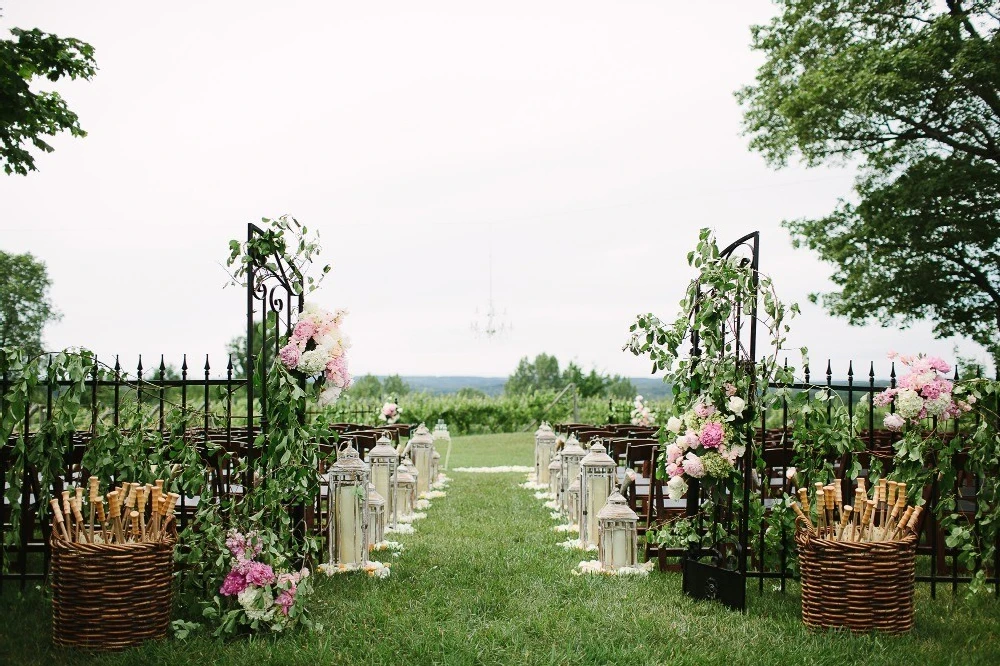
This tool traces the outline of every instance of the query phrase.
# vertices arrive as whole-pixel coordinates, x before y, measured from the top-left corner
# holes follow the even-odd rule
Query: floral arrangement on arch
[[[694,406],[679,417],[671,416],[665,428],[676,436],[674,442],[667,445],[665,451],[665,470],[669,478],[667,489],[670,499],[677,500],[684,496],[688,488],[688,479],[714,478],[725,479],[734,472],[737,459],[745,453],[746,447],[740,438],[741,434],[738,425],[743,422],[747,406],[746,401],[736,395],[737,389],[735,385],[726,383],[724,398],[713,400],[705,394],[695,402]]]
[[[895,406],[895,411],[886,415],[882,424],[889,430],[900,431],[907,425],[916,426],[925,418],[953,419],[971,410],[971,403],[953,399],[953,383],[943,375],[951,371],[951,366],[940,358],[923,355],[902,355],[890,350],[888,357],[893,360],[897,360],[909,370],[900,380],[896,388],[888,388],[874,397],[874,404],[879,407]],[[969,400],[974,403],[976,396],[970,396]]]
[[[648,406],[645,404],[643,396],[637,395],[634,401],[630,421],[632,425],[641,426],[650,426],[655,425],[656,413],[650,410]]]
[[[319,384],[323,386],[318,399],[320,406],[333,405],[339,398],[343,391],[350,387],[352,379],[348,369],[346,353],[351,341],[342,333],[341,324],[348,311],[341,309],[331,312],[321,308],[312,303],[307,303],[299,316],[288,343],[279,350],[279,358],[286,369],[310,377],[320,376]]]
[[[229,531],[226,540],[228,572],[219,591],[221,597],[235,598],[236,605],[224,609],[224,603],[217,595],[213,605],[206,610],[206,616],[219,615],[220,626],[216,634],[235,633],[240,626],[252,631],[267,630],[278,632],[291,628],[299,623],[310,624],[305,615],[305,600],[312,592],[309,570],[275,572],[274,567],[260,560],[267,544],[259,532],[251,531],[245,534],[234,529]]]
[[[385,402],[380,411],[380,418],[385,424],[390,425],[394,424],[399,421],[402,410],[395,402]]]

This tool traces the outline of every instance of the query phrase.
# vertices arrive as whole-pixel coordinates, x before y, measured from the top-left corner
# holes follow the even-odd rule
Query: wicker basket
[[[893,541],[866,543],[842,542],[815,538],[806,530],[799,530],[794,537],[798,546],[801,577],[802,613],[804,625],[814,629],[845,628],[855,632],[879,631],[891,634],[903,633],[912,629],[914,622],[914,588],[916,535],[911,532],[901,539]]]
[[[55,529],[51,540],[51,571],[53,622],[53,643],[58,646],[100,651],[118,650],[150,640],[164,638],[168,631],[172,606],[173,551],[176,541],[176,527],[172,522],[170,532],[165,540],[155,543],[105,544],[74,543],[64,540]]]

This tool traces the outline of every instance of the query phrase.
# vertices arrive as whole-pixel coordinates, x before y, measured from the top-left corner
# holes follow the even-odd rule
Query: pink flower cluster
[[[318,399],[321,405],[333,404],[353,382],[347,364],[346,351],[351,344],[341,330],[341,323],[346,314],[346,310],[338,310],[332,313],[307,303],[294,327],[288,343],[279,350],[279,359],[286,368],[310,376],[322,375],[326,384]]]
[[[889,352],[889,358],[901,362],[909,371],[900,379],[897,387],[886,389],[874,397],[873,402],[878,407],[894,406],[896,411],[885,416],[883,424],[889,430],[900,431],[906,423],[916,424],[930,416],[945,419],[955,418],[972,408],[966,402],[952,400],[953,383],[942,375],[951,372],[951,366],[940,358],[920,355],[900,355],[895,352]]]
[[[233,559],[233,563],[220,589],[220,594],[224,596],[238,596],[250,587],[262,588],[275,585],[280,591],[273,602],[286,617],[295,602],[299,582],[309,575],[307,568],[297,572],[283,572],[277,575],[271,566],[255,559],[262,551],[262,543],[254,531],[245,535],[235,530],[231,530],[226,540],[226,545]]]
[[[232,529],[227,536],[226,545],[234,560],[233,564],[223,583],[220,592],[223,596],[233,596],[241,593],[250,585],[261,587],[269,585],[275,581],[275,574],[270,566],[255,560],[262,550],[262,544],[255,532],[251,532],[245,535]]]
[[[402,410],[399,407],[396,403],[391,402],[387,402],[382,406],[380,416],[381,420],[390,425],[396,423],[399,419]]]

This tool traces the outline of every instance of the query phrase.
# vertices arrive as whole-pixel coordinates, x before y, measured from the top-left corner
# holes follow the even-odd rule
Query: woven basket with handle
[[[166,539],[152,543],[98,544],[69,542],[53,530],[51,541],[51,570],[53,625],[53,641],[55,645],[98,651],[118,650],[150,640],[164,638],[169,628],[172,603],[173,552],[176,541],[176,526],[172,524]]]
[[[909,531],[901,540],[861,543],[816,538],[807,530],[798,530],[795,537],[798,546],[802,596],[803,623],[812,629],[845,628],[855,632],[878,631],[891,634],[903,633],[912,629],[914,622],[914,588],[916,535]]]

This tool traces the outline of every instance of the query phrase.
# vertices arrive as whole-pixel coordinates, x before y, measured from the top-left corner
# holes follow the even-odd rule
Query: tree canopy
[[[797,156],[810,166],[826,163],[857,163],[860,167],[853,201],[842,200],[826,218],[785,221],[796,246],[807,246],[833,265],[837,292],[815,295],[831,312],[859,325],[874,320],[886,326],[904,326],[921,319],[933,319],[937,337],[966,336],[980,343],[1000,362],[1000,78],[1000,2],[933,0],[777,0],[780,12],[769,24],[752,27],[752,47],[766,56],[754,83],[738,92],[750,145],[778,168]]]
[[[0,273],[4,278],[0,283],[0,347],[23,347],[30,355],[42,352],[41,336],[44,327],[48,322],[58,320],[60,316],[56,311],[49,297],[48,291],[51,285],[44,263],[36,259],[30,254],[10,254],[0,250]]]
[[[602,374],[593,369],[587,374],[574,362],[570,362],[561,373],[557,357],[542,353],[537,355],[533,361],[526,357],[521,359],[515,371],[508,379],[503,389],[509,396],[547,390],[560,390],[571,383],[575,385],[580,396],[585,398],[595,396],[608,397],[631,398],[636,394],[635,386],[627,378]]]
[[[52,152],[53,148],[43,138],[68,130],[72,136],[82,137],[87,134],[80,126],[77,114],[71,111],[59,93],[32,90],[31,84],[36,77],[55,82],[64,77],[90,79],[97,73],[93,47],[77,38],[62,38],[36,29],[26,30],[13,27],[10,31],[12,39],[0,40],[0,160],[6,173],[24,175],[36,169],[34,157],[30,151],[31,146],[43,152]]]

